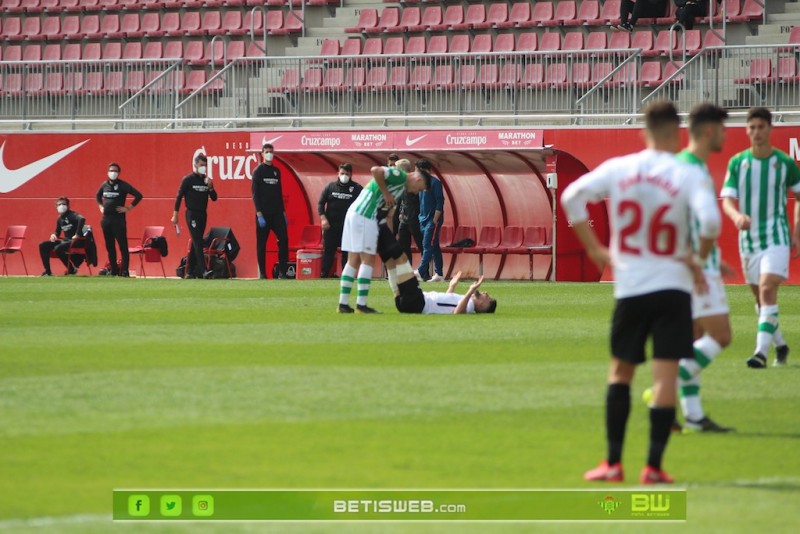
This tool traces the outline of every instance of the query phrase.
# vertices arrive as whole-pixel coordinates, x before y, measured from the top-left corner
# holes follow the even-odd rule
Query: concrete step
[[[767,24],[759,27],[759,35],[764,35],[787,34],[791,32],[791,30],[794,26],[790,24]]]
[[[768,15],[767,19],[768,23],[779,23],[783,24],[790,23],[797,25],[800,25],[800,13],[780,13],[776,14]]]
[[[346,35],[341,28],[314,28],[312,29],[307,29],[306,33],[306,37],[315,37],[341,39]]]
[[[784,34],[772,34],[753,36],[746,37],[745,44],[748,45],[755,45],[778,44],[784,44],[788,43],[789,39],[789,34],[788,33]]]
[[[784,12],[789,13],[796,13],[800,14],[800,2],[793,2],[789,3],[786,3],[784,8]]]

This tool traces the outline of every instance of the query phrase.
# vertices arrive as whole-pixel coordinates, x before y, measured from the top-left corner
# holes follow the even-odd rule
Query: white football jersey
[[[453,314],[458,304],[464,296],[456,293],[428,292],[423,292],[425,300],[425,305],[422,312],[424,314]],[[467,304],[466,313],[474,313],[474,303],[471,298]]]
[[[719,234],[720,214],[713,193],[704,186],[705,177],[697,167],[679,162],[672,153],[648,149],[641,152],[609,160],[568,186],[562,195],[562,203],[571,223],[586,221],[588,217],[587,203],[608,199],[607,206],[611,223],[610,252],[615,282],[615,298],[623,298],[672,289],[691,293],[693,286],[692,273],[683,261],[690,253],[690,221],[693,214],[700,223],[700,235],[712,238]]]

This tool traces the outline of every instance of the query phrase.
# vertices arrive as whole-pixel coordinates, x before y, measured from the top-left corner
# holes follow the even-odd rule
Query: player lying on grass
[[[462,295],[454,292],[462,274],[458,272],[451,280],[447,292],[422,291],[413,270],[400,273],[402,265],[397,265],[397,286],[394,290],[396,308],[400,313],[442,314],[494,313],[498,302],[486,292],[477,291],[484,280],[483,276],[471,284],[466,294]],[[406,260],[409,270],[411,265]]]

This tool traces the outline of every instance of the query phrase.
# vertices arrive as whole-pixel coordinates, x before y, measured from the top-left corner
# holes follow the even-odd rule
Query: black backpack
[[[162,257],[167,257],[168,253],[168,247],[166,238],[162,236],[157,236],[148,239],[144,246],[147,248],[153,248],[158,249]]]

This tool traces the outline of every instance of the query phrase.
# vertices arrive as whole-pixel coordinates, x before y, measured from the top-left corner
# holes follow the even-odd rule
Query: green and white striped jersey
[[[795,193],[800,192],[800,171],[795,161],[782,151],[775,149],[769,157],[761,159],[753,156],[750,148],[734,156],[729,162],[727,175],[720,196],[738,199],[738,210],[752,219],[750,229],[740,231],[739,236],[740,253],[745,254],[760,252],[774,246],[791,246],[790,229],[786,210],[788,189]]]
[[[714,195],[715,189],[713,180],[709,172],[707,164],[692,153],[687,148],[676,155],[677,159],[681,162],[699,167],[705,179],[705,184],[708,190]],[[720,266],[721,256],[716,241],[708,256],[704,267],[704,271],[720,276]],[[692,217],[691,238],[692,250],[696,252],[699,250],[699,237],[700,223],[695,216]]]
[[[378,185],[373,177],[364,188],[356,200],[353,207],[358,214],[366,218],[377,219],[377,213],[379,209],[385,207],[385,201]],[[405,192],[406,182],[406,174],[403,170],[393,167],[383,167],[386,184],[391,195],[396,199]]]

